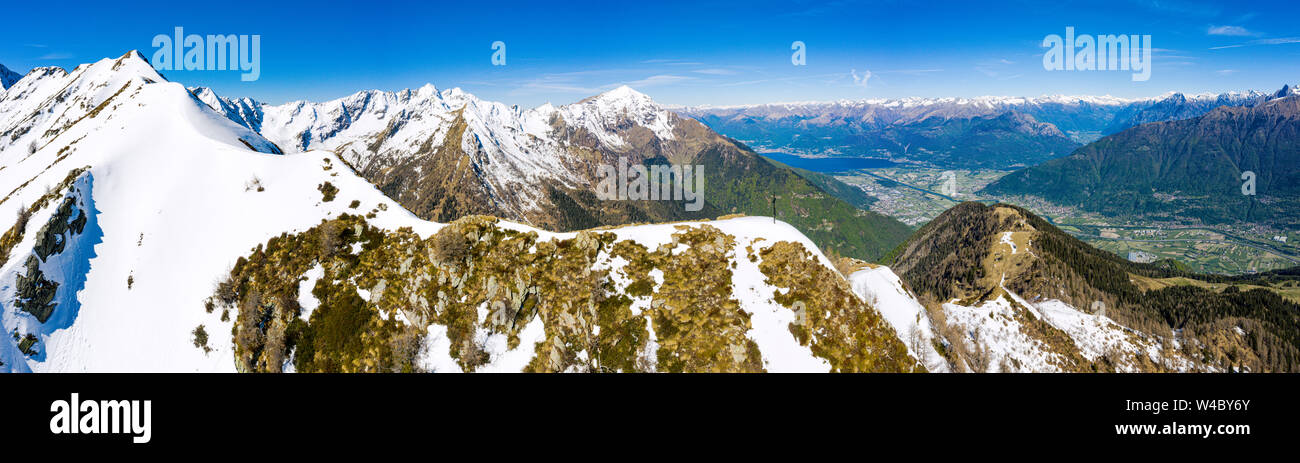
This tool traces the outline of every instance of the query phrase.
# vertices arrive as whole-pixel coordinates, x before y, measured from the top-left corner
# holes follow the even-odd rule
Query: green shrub
[[[208,334],[203,324],[199,324],[192,332],[193,338],[193,343],[196,348],[203,349],[205,353],[211,352],[212,349],[208,346]]]
[[[334,200],[339,190],[330,182],[327,181],[319,185],[317,189],[321,192],[323,196],[322,200],[325,202],[329,202]]]

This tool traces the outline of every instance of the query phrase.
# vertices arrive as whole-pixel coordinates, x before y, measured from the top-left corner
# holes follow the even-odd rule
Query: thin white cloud
[[[735,74],[735,71],[727,69],[717,68],[712,68],[708,69],[699,69],[692,72],[703,74],[710,75],[730,75]]]
[[[1227,36],[1256,36],[1258,34],[1247,29],[1239,26],[1223,25],[1225,26],[1212,26],[1207,30],[1208,35]]]
[[[1215,71],[1216,74],[1223,76],[1229,75],[1233,74],[1237,72],[1237,70],[1231,69],[1223,69],[1221,70]]]
[[[509,93],[513,95],[521,95],[543,93],[566,93],[588,95],[592,95],[600,93],[601,89],[597,88],[566,84],[536,81],[523,83]]]
[[[702,65],[704,63],[679,59],[649,59],[647,60],[640,61],[641,64],[656,64],[680,66],[681,65]]]
[[[1300,43],[1300,37],[1290,37],[1286,38],[1276,38],[1255,40],[1258,44],[1269,45],[1287,44],[1296,43]]]
[[[1007,73],[1012,69],[1008,67],[1015,64],[1015,62],[1005,58],[1001,58],[994,60],[986,60],[976,63],[975,70],[980,73],[988,77],[1004,79],[1017,77],[1019,76],[1007,77]]]
[[[930,73],[943,72],[943,69],[903,69],[899,70],[892,70],[878,71],[876,72],[882,74],[889,73],[895,73],[913,75],[921,75]]]
[[[544,74],[535,78],[524,81],[516,85],[510,93],[514,95],[522,95],[544,93],[561,93],[591,95],[601,92],[599,88],[585,85],[578,78],[585,78],[606,73],[609,70],[589,70],[587,71],[576,71],[564,73],[554,73]]]
[[[1211,47],[1208,49],[1215,50],[1237,48],[1252,45],[1279,45],[1300,43],[1300,37],[1283,37],[1279,38],[1257,39],[1246,43],[1230,45]]]
[[[834,77],[843,80],[844,76],[841,72],[808,76],[791,76],[785,77],[760,79],[744,81],[729,82],[716,85],[722,87],[727,87],[742,86],[778,82],[794,82]]]
[[[851,69],[851,76],[853,80],[853,84],[858,87],[867,88],[869,80],[872,76],[872,72],[869,70],[864,70],[860,76],[856,70],[857,69]]]
[[[640,87],[648,87],[660,85],[668,85],[693,80],[694,78],[688,76],[670,75],[655,75],[643,79],[622,83],[635,88]]]

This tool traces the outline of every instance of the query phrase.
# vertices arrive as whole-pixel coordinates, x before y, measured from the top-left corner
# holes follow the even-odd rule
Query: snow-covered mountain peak
[[[614,89],[607,91],[596,96],[592,99],[599,99],[615,101],[633,101],[637,100],[648,101],[652,99],[649,96],[637,91],[626,85],[622,85]]]
[[[665,108],[657,103],[650,97],[633,89],[626,85],[619,87],[585,99],[569,106],[580,106],[595,109],[603,113],[612,114],[623,112],[639,115],[646,115],[652,113],[665,112]]]
[[[458,87],[454,87],[434,94],[434,96],[441,99],[444,103],[444,107],[449,110],[455,111],[472,104],[476,105],[484,101]]]
[[[673,140],[674,113],[653,101],[650,97],[625,85],[606,92],[560,108],[561,116],[568,124],[586,129],[600,140],[602,144],[612,148],[626,148],[627,144],[617,132],[635,126],[641,126],[650,130],[661,140]]]
[[[552,103],[548,102],[531,110],[532,111],[541,114],[547,114],[547,115],[555,113],[557,109]]]
[[[96,72],[103,72],[103,68],[107,66],[114,73],[119,74],[128,78],[133,77],[137,77],[154,82],[167,80],[162,75],[158,73],[145,57],[135,50],[131,50],[120,57],[116,59],[104,58],[94,64],[89,68],[99,70]]]
[[[135,52],[129,52],[118,58],[104,58],[94,63],[80,65],[70,74],[58,68],[36,68],[0,95],[0,152],[25,150],[30,154],[55,140],[65,131],[84,119],[101,113],[113,100],[119,103],[139,90],[145,86],[166,81],[145,59]]]

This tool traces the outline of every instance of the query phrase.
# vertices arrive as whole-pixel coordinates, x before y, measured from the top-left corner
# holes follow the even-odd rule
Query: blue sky
[[[206,85],[227,96],[247,96],[270,102],[332,99],[364,89],[398,90],[432,83],[440,88],[460,87],[483,98],[531,107],[547,102],[569,103],[624,83],[670,104],[726,104],[916,96],[1103,94],[1130,97],[1181,91],[1273,90],[1300,81],[1300,8],[1292,1],[1269,2],[1170,0],[1011,2],[795,1],[753,2],[696,0],[681,2],[337,2],[169,2],[57,4],[53,2],[21,2],[6,7],[6,27],[0,30],[0,63],[20,72],[42,65],[73,66],[137,49],[151,58],[153,37],[181,25],[188,34],[261,34],[261,77],[255,82],[242,82],[235,71],[168,71],[167,78],[190,85]],[[1156,55],[1150,81],[1133,83],[1130,71],[1073,72],[1043,70],[1041,41],[1048,34],[1064,35],[1067,25],[1087,34],[1151,34]],[[807,44],[806,66],[791,65],[791,44],[797,40]],[[506,43],[506,66],[492,66],[493,41]]]

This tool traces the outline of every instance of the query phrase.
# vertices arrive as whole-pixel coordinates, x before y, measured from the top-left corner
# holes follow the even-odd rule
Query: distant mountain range
[[[1300,89],[1290,85],[1285,85],[1279,90],[1272,93],[1264,93],[1253,91],[1242,93],[1234,92],[1218,94],[1207,94],[1187,95],[1176,93],[1145,106],[1140,105],[1130,109],[1136,109],[1131,116],[1117,118],[1105,129],[1104,134],[1113,134],[1146,123],[1172,121],[1194,118],[1221,106],[1236,107],[1252,107],[1277,98],[1300,94]]]
[[[875,157],[948,168],[1008,168],[1025,167],[1070,154],[1075,149],[1102,136],[1147,122],[1177,120],[1198,116],[1218,106],[1254,106],[1277,97],[1296,93],[1296,88],[1288,86],[1275,93],[1256,92],[1188,95],[1177,93],[1155,98],[1132,99],[1080,96],[945,98],[912,98],[716,107],[708,106],[674,108],[681,114],[696,118],[722,134],[751,144],[759,149],[810,155]]]
[[[862,258],[877,258],[907,236],[909,228],[894,219],[858,208],[853,189],[830,177],[809,180],[790,168],[772,163],[740,143],[717,134],[694,119],[681,117],[626,86],[565,106],[546,105],[529,110],[481,100],[459,89],[439,90],[429,85],[419,89],[396,92],[366,91],[323,103],[297,102],[273,106],[246,99],[222,98],[206,88],[191,88],[192,94],[226,117],[261,134],[287,152],[324,149],[336,152],[355,170],[411,211],[428,220],[449,221],[470,214],[493,215],[556,230],[577,230],[607,225],[697,219],[735,213],[772,215],[789,222],[827,249]],[[595,196],[599,165],[617,165],[623,158],[630,164],[703,165],[705,174],[704,208],[697,211],[684,210],[682,202],[650,201],[601,201]],[[834,193],[848,193],[849,204]]]
[[[1192,218],[1211,224],[1239,221],[1262,222],[1293,229],[1300,228],[1300,96],[1288,87],[1268,98],[1258,98],[1259,102],[1243,107],[1222,106],[1190,119],[1147,123],[1104,138],[1081,148],[1070,156],[1014,172],[987,186],[982,192],[995,195],[1033,195],[1055,202],[1113,215],[1145,215]]]

